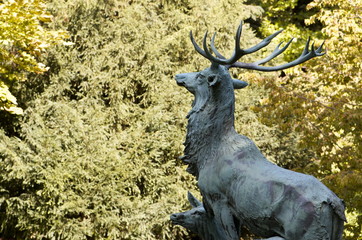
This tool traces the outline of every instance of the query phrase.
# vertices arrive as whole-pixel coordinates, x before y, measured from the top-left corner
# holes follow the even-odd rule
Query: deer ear
[[[219,78],[218,75],[214,74],[212,74],[208,76],[207,79],[209,86],[213,86],[217,84],[219,82]]]
[[[202,205],[202,203],[198,200],[188,191],[188,199],[190,203],[191,206],[194,207],[198,207]]]
[[[246,87],[247,85],[248,87],[248,83],[244,81],[236,79],[233,79],[233,83],[234,89],[241,89]]]

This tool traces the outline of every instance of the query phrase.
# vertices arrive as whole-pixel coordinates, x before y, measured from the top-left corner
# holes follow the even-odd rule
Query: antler
[[[212,55],[208,48],[207,43],[207,38],[208,32],[206,32],[203,41],[203,50],[198,46],[193,37],[192,32],[190,32],[190,37],[196,51],[206,58],[210,60],[212,63],[216,63],[221,65],[225,65],[229,68],[234,67],[240,68],[251,69],[262,71],[275,71],[284,69],[292,67],[302,63],[310,59],[315,57],[324,55],[325,52],[322,53],[322,49],[324,42],[315,50],[314,43],[311,46],[311,50],[309,51],[310,38],[308,38],[307,42],[303,51],[299,57],[293,61],[282,65],[270,67],[263,66],[259,66],[268,62],[276,57],[285,51],[293,40],[293,37],[284,47],[280,48],[283,42],[280,43],[270,55],[263,59],[252,63],[237,62],[242,56],[253,53],[268,45],[271,41],[274,38],[284,30],[280,30],[265,38],[261,42],[254,46],[245,50],[240,48],[240,38],[242,30],[242,22],[238,28],[236,33],[235,42],[235,49],[233,54],[228,60],[218,52],[214,44],[216,33],[213,36],[210,44],[212,52],[216,55],[216,57]]]

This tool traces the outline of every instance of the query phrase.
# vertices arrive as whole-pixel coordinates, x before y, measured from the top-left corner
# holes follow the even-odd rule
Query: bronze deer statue
[[[199,188],[203,198],[203,205],[197,206],[201,217],[195,218],[189,211],[170,216],[174,223],[182,225],[187,219],[190,230],[199,233],[204,240],[240,240],[240,226],[244,226],[252,233],[265,239],[286,240],[341,240],[345,218],[343,201],[317,179],[311,176],[284,169],[272,163],[266,159],[252,140],[237,133],[234,128],[234,89],[239,89],[247,86],[246,82],[234,79],[230,75],[228,69],[233,67],[263,71],[276,71],[295,66],[315,57],[323,55],[322,48],[323,44],[315,50],[313,43],[309,51],[309,38],[300,57],[284,65],[270,67],[262,65],[282,53],[290,44],[292,40],[282,47],[280,43],[269,56],[259,61],[251,63],[237,62],[242,56],[255,52],[269,44],[281,31],[274,33],[253,47],[246,49],[240,49],[240,38],[242,30],[241,23],[236,34],[235,50],[231,58],[227,59],[219,53],[214,44],[215,35],[211,38],[210,51],[207,42],[207,31],[203,40],[203,49],[197,45],[190,31],[190,37],[196,51],[211,62],[211,66],[199,72],[178,74],[176,78],[177,84],[184,87],[195,96],[191,111],[187,114],[188,122],[184,156],[180,158],[188,165],[187,171],[196,176]],[[201,218],[210,229],[214,228],[218,230],[206,234],[204,230],[195,230],[195,226],[206,228],[200,222]]]

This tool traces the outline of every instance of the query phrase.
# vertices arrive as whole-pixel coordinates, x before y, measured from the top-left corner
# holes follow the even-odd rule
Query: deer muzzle
[[[187,79],[186,74],[178,74],[175,76],[176,82],[179,86],[185,86],[185,80]]]
[[[172,214],[170,217],[171,222],[174,224],[179,225],[185,217],[186,216],[182,213],[175,213],[176,214]]]

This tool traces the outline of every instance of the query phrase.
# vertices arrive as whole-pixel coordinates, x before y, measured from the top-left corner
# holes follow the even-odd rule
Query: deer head
[[[263,59],[252,63],[239,62],[238,60],[245,55],[253,53],[268,45],[282,30],[275,33],[262,40],[259,44],[247,49],[240,49],[240,38],[242,30],[242,24],[240,24],[237,30],[235,40],[235,47],[233,55],[228,59],[221,55],[215,46],[215,33],[210,42],[211,52],[207,43],[208,33],[206,32],[203,41],[203,49],[196,43],[191,32],[190,33],[191,41],[196,51],[211,62],[211,66],[199,72],[185,73],[176,75],[176,81],[178,85],[183,86],[195,96],[191,110],[188,115],[188,122],[184,156],[180,158],[189,165],[187,171],[197,177],[200,168],[208,158],[204,156],[210,155],[211,145],[217,143],[221,137],[235,133],[234,124],[234,89],[240,89],[249,85],[244,81],[233,79],[229,73],[229,69],[234,67],[262,71],[277,71],[295,66],[315,57],[323,55],[322,49],[323,44],[315,50],[313,43],[310,50],[310,41],[309,38],[302,53],[297,59],[283,65],[269,67],[263,65],[276,57],[285,51],[291,43],[292,39],[281,48],[281,42],[270,55]]]
[[[192,209],[188,211],[183,212],[174,214],[172,214],[170,218],[173,224],[182,226],[199,235],[202,239],[207,240],[219,240],[224,239],[220,232],[219,227],[215,224],[213,216],[209,215],[205,210],[203,204],[198,200],[188,191],[188,198],[189,202],[192,207]]]
[[[197,227],[199,223],[204,222],[207,218],[206,212],[204,208],[202,203],[198,200],[189,192],[188,193],[188,199],[192,209],[188,211],[174,214],[171,215],[171,221],[175,224],[180,225],[196,233],[198,232]]]
[[[207,42],[208,34],[206,31],[203,41],[203,50],[195,41],[191,31],[190,33],[190,37],[195,50],[211,62],[211,66],[199,72],[185,73],[176,75],[177,84],[183,86],[195,96],[192,112],[198,112],[204,108],[206,103],[210,96],[211,89],[215,89],[216,87],[226,89],[229,87],[235,89],[245,88],[248,84],[243,81],[232,79],[228,70],[231,68],[241,68],[262,71],[274,71],[286,69],[300,64],[315,57],[324,55],[325,54],[322,50],[323,44],[315,50],[314,44],[311,45],[311,49],[309,50],[310,39],[307,40],[304,50],[298,58],[293,61],[282,65],[269,67],[263,65],[276,57],[285,51],[289,46],[293,39],[292,39],[281,48],[282,43],[280,43],[270,55],[265,58],[255,62],[251,63],[238,62],[239,59],[245,55],[253,53],[267,46],[282,30],[278,31],[262,40],[259,44],[247,49],[240,49],[240,40],[242,29],[242,22],[237,29],[235,40],[235,47],[233,55],[227,60],[216,48],[214,43],[215,41],[216,33],[212,36],[210,44],[211,50],[210,52]],[[218,96],[222,98],[226,96]]]

